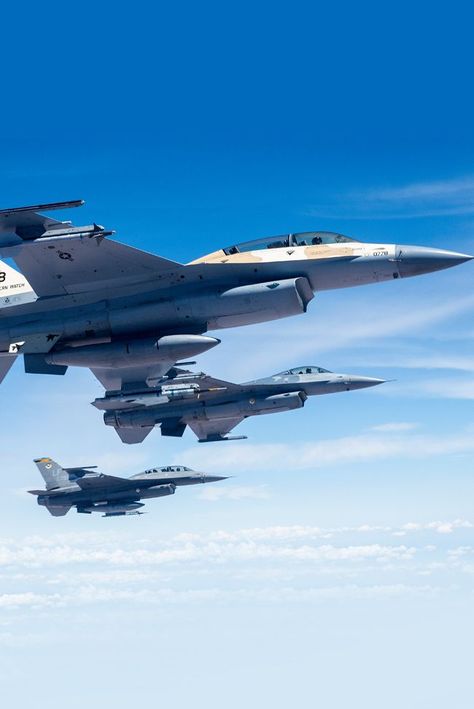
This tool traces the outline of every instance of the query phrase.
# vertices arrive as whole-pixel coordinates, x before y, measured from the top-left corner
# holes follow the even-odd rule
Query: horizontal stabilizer
[[[26,373],[56,375],[64,375],[68,368],[66,365],[60,365],[48,364],[45,360],[44,354],[32,353],[31,354],[25,353],[24,358],[24,367]]]

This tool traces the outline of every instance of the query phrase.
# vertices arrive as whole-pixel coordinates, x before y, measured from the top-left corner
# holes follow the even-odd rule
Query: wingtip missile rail
[[[79,207],[85,205],[85,200],[81,199],[71,200],[59,202],[41,204],[0,209],[0,215],[5,215],[28,212],[33,212],[50,211],[67,209]]]

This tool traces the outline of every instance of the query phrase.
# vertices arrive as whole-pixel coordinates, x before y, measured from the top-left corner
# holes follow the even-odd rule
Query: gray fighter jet
[[[247,436],[230,436],[226,435],[247,417],[287,411],[302,408],[309,396],[349,391],[373,386],[384,383],[383,379],[354,375],[333,373],[320,367],[308,365],[287,370],[269,377],[238,384],[213,378],[203,373],[196,374],[180,369],[170,370],[169,377],[158,387],[132,391],[107,392],[105,397],[96,399],[92,404],[104,412],[104,423],[114,427],[124,443],[140,443],[156,425],[161,425],[161,434],[167,436],[182,436],[187,425],[194,431],[200,442],[242,439]]]
[[[166,496],[174,494],[177,486],[191,485],[214,482],[227,479],[223,476],[216,476],[194,471],[184,466],[169,466],[153,468],[127,478],[88,472],[97,466],[64,468],[50,458],[46,457],[34,460],[46,484],[46,490],[30,490],[30,494],[36,495],[38,504],[46,507],[53,516],[63,516],[74,506],[78,513],[90,514],[98,511],[105,517],[141,514],[140,510],[144,505],[140,500]]]
[[[21,273],[0,261],[0,381],[4,377],[17,355],[24,355],[25,372],[58,375],[63,374],[69,366],[88,367],[109,391],[153,383],[181,359],[188,359],[220,343],[205,332],[277,319],[305,312],[316,292],[402,278],[444,269],[471,259],[469,255],[438,249],[359,241],[341,234],[319,231],[289,234],[230,245],[184,265],[110,240],[111,233],[96,223],[77,227],[41,214],[53,210],[82,206],[82,200],[0,210],[0,257],[13,259]]]

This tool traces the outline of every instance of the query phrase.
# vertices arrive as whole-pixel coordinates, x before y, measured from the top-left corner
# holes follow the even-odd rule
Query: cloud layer
[[[396,527],[364,524],[353,527],[325,528],[299,525],[212,531],[208,533],[182,533],[167,539],[138,541],[130,535],[95,534],[28,537],[16,541],[9,539],[0,540],[0,613],[14,612],[33,613],[40,609],[52,611],[107,603],[110,611],[124,603],[160,605],[190,603],[224,603],[247,602],[300,603],[342,598],[371,598],[391,596],[438,594],[451,587],[454,578],[470,577],[474,571],[474,547],[465,542],[474,527],[472,520],[453,520],[404,523]]]
[[[312,206],[309,210],[310,215],[343,218],[359,218],[404,219],[470,215],[474,213],[474,177],[469,175],[460,178],[410,183],[404,185],[370,188],[360,191],[354,191],[344,195],[337,195],[337,200],[329,200]]]
[[[386,460],[394,457],[416,459],[474,452],[474,437],[472,428],[468,427],[463,431],[442,436],[418,433],[413,425],[408,422],[388,422],[377,426],[372,430],[355,435],[316,441],[299,443],[296,456],[294,442],[240,445],[229,443],[217,460],[208,449],[194,449],[180,454],[180,460],[196,466],[202,469],[234,473],[257,468],[276,471],[292,471],[318,469],[339,464],[381,460]]]

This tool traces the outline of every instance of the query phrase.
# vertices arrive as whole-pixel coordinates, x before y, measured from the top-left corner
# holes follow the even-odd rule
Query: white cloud
[[[474,378],[469,379],[457,380],[450,378],[443,378],[445,379],[432,380],[424,382],[420,385],[423,392],[437,397],[459,399],[474,399]]]
[[[419,424],[411,422],[391,422],[383,424],[377,425],[372,427],[372,430],[376,431],[387,432],[391,432],[408,431],[413,430],[419,426]]]
[[[418,207],[422,215],[463,214],[472,213],[474,209],[474,177],[470,176],[460,178],[445,180],[411,183],[397,187],[381,188],[364,192],[366,199],[381,206],[397,205],[410,210]]]
[[[231,531],[224,529],[198,533],[190,532],[168,537],[160,536],[138,540],[133,533],[92,533],[26,537],[22,540],[0,539],[0,557],[2,593],[0,597],[0,626],[4,618],[24,619],[40,610],[46,618],[96,605],[106,606],[108,613],[120,613],[123,606],[139,605],[160,608],[189,604],[282,603],[313,603],[341,598],[383,598],[393,596],[421,596],[443,593],[470,577],[474,568],[469,540],[474,523],[466,519],[405,522],[397,526],[364,524],[334,527],[300,525],[249,527]],[[419,578],[430,576],[436,584],[420,585]],[[448,547],[440,535],[456,541]],[[402,532],[404,536],[402,543],[392,537]]]
[[[187,464],[193,464],[201,469],[236,473],[258,467],[263,470],[288,471],[315,469],[348,462],[352,463],[364,461],[388,459],[394,457],[402,457],[413,459],[460,453],[469,453],[474,451],[474,437],[471,430],[443,436],[414,434],[409,430],[380,430],[362,434],[299,444],[297,457],[294,452],[295,443],[257,444],[227,444],[225,451],[216,463],[214,456],[202,449],[192,449],[181,454],[180,458]]]
[[[383,366],[388,368],[417,369],[422,369],[426,371],[433,369],[448,369],[469,372],[474,372],[474,357],[468,354],[464,355],[459,355],[454,353],[434,354],[427,348],[422,355],[410,355],[403,352],[399,352],[395,354],[388,353],[384,353]],[[360,359],[366,367],[380,367],[380,358],[369,354]]]
[[[4,546],[0,551],[0,566],[22,565],[32,567],[37,567],[86,564],[105,564],[113,566],[145,565],[154,566],[186,562],[222,562],[263,559],[290,559],[295,561],[308,560],[326,560],[370,558],[374,556],[378,558],[405,557],[414,551],[403,546],[397,547],[374,544],[343,547],[336,547],[332,545],[313,546],[307,545],[295,546],[273,545],[269,543],[258,543],[251,539],[243,539],[235,542],[211,541],[196,543],[189,542],[167,548],[154,547],[150,548],[121,548],[87,549],[69,546],[64,546],[52,549],[48,547],[41,548],[21,547],[8,549]]]
[[[434,181],[411,183],[405,185],[374,188],[337,196],[337,201],[328,200],[325,204],[315,205],[308,210],[310,215],[345,218],[382,218],[386,219],[468,215],[474,213],[474,176]]]
[[[403,525],[402,530],[413,532],[413,531],[434,530],[441,534],[450,534],[459,529],[472,529],[474,525],[473,523],[467,520],[459,519],[451,521],[434,521],[426,523],[410,522]]]
[[[438,379],[416,379],[415,381],[397,382],[388,387],[380,388],[374,392],[378,395],[385,396],[390,398],[403,396],[403,397],[470,400],[474,399],[474,378],[463,378],[446,376]]]
[[[400,308],[398,298],[371,301],[369,313],[366,308],[366,296],[353,293],[351,303],[351,312],[360,309],[364,312],[364,318],[347,318],[347,303],[338,299],[335,303],[327,300],[325,308],[321,309],[316,298],[311,311],[302,318],[286,321],[284,327],[275,327],[275,323],[265,323],[256,327],[240,328],[228,333],[224,342],[210,360],[218,370],[215,374],[222,377],[237,380],[254,376],[263,376],[300,362],[308,357],[314,362],[314,358],[335,351],[345,351],[358,345],[368,346],[375,342],[380,343],[389,338],[416,336],[446,321],[452,322],[457,316],[462,316],[474,310],[474,293],[448,299],[436,295],[417,303],[412,303],[410,308]],[[237,359],[229,353],[237,351],[244,353],[249,344],[255,337],[264,338],[267,346],[252,354],[251,363],[245,356]],[[351,359],[348,355],[348,366],[350,370]],[[375,366],[381,366],[378,360]]]
[[[411,585],[402,583],[369,585],[353,583],[336,586],[297,588],[280,585],[260,588],[218,589],[220,588],[178,590],[174,588],[147,589],[137,590],[104,589],[99,586],[86,586],[69,593],[57,594],[34,594],[30,593],[14,594],[4,594],[0,596],[0,610],[15,610],[28,608],[34,611],[41,609],[54,609],[102,604],[121,603],[146,604],[158,606],[224,602],[233,604],[241,602],[248,602],[297,604],[348,598],[369,599],[406,596],[424,596],[436,594],[442,589],[427,585]]]
[[[55,605],[62,600],[60,594],[47,595],[49,596],[30,592],[25,592],[23,593],[6,593],[0,594],[0,608],[17,608],[23,606],[34,609],[44,605]]]
[[[409,522],[397,527],[367,524],[351,527],[326,528],[298,525],[240,529],[233,532],[218,530],[204,534],[185,533],[166,539],[136,541],[135,537],[124,535],[117,538],[96,534],[72,535],[60,542],[58,537],[32,537],[19,541],[4,539],[0,541],[0,566],[7,568],[12,579],[12,569],[17,568],[16,579],[28,583],[34,576],[35,570],[54,567],[84,566],[84,571],[77,572],[83,576],[91,573],[92,568],[106,569],[106,577],[113,582],[118,568],[125,569],[129,580],[143,580],[142,568],[193,562],[223,562],[274,559],[328,561],[341,560],[411,558],[417,550],[413,545],[394,545],[380,542],[353,543],[355,535],[376,536],[419,533],[426,530],[442,534],[451,534],[459,530],[471,530],[474,523],[464,519],[424,522]],[[328,538],[349,537],[350,543],[326,543]],[[22,569],[29,569],[30,573],[22,576],[18,573]]]

